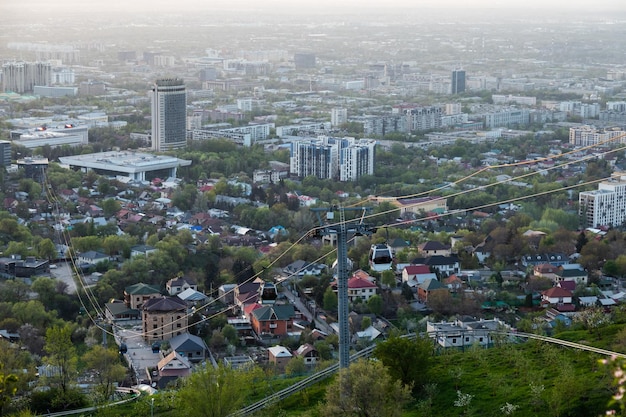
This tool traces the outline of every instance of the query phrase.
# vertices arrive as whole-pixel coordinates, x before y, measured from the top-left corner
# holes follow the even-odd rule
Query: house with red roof
[[[350,302],[354,302],[355,300],[359,299],[363,301],[367,301],[371,297],[377,293],[377,285],[368,280],[357,276],[352,276],[348,281],[348,297]]]
[[[402,282],[415,281],[419,283],[424,282],[428,278],[436,277],[436,275],[430,271],[430,266],[422,264],[417,265],[409,265],[405,267],[402,271]]]
[[[561,312],[568,311],[575,311],[575,306],[573,303],[573,293],[566,289],[559,287],[553,287],[547,290],[546,290],[541,293],[541,302],[542,306],[548,307],[552,307]]]

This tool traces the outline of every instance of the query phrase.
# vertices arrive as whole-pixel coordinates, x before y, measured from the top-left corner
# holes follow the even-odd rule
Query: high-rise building
[[[598,184],[598,190],[579,193],[579,213],[585,223],[585,227],[595,227],[604,226],[621,227],[626,221],[626,177],[625,173],[614,173],[610,181],[604,181]]]
[[[292,144],[290,167],[290,172],[302,178],[311,175],[321,179],[333,179],[343,181],[355,181],[364,175],[374,175],[375,141],[370,139],[357,140],[353,138],[336,138],[321,136],[316,139],[297,141]]]
[[[466,75],[465,70],[452,70],[451,85],[451,94],[457,94],[465,92],[465,77]]]
[[[331,109],[331,124],[333,127],[342,125],[343,124],[347,123],[348,119],[347,109],[345,108],[335,108]]]
[[[50,63],[44,62],[11,62],[3,65],[2,70],[3,74],[2,78],[3,90],[6,92],[10,91],[17,93],[33,92],[34,86],[49,86],[51,82],[51,74],[52,68]]]
[[[152,113],[152,149],[156,151],[166,151],[172,149],[181,148],[186,146],[186,91],[184,82],[180,79],[175,78],[173,79],[161,79],[157,80],[152,89],[152,105],[151,109]]]

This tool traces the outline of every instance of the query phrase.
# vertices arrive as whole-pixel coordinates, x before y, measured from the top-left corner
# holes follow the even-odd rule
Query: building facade
[[[166,151],[172,149],[182,148],[186,146],[186,89],[183,80],[179,79],[158,79],[152,89],[151,95],[152,127],[152,149],[156,151]]]
[[[619,139],[620,144],[626,142],[626,131],[617,128],[604,130],[595,128],[594,126],[585,125],[583,126],[570,128],[569,135],[569,143],[575,146],[588,146],[597,145],[607,141],[613,142],[612,139]]]
[[[582,192],[579,195],[579,212],[586,227],[611,226],[617,227],[622,225],[626,220],[626,173],[616,173],[611,180],[601,182],[598,186],[598,190]]]
[[[451,94],[459,94],[465,92],[465,77],[466,75],[465,70],[453,70],[451,78]]]
[[[184,301],[177,297],[162,297],[149,299],[143,304],[142,309],[143,336],[146,341],[151,342],[161,340],[167,340],[187,332],[188,322],[187,307]]]
[[[2,77],[3,91],[7,92],[11,91],[20,94],[28,92],[33,92],[34,86],[49,86],[51,82],[52,70],[51,64],[46,62],[12,62],[2,65]]]
[[[368,139],[357,140],[353,138],[334,138],[320,135],[317,139],[310,139],[292,142],[290,165],[290,172],[302,178],[311,175],[321,179],[337,179],[341,181],[355,181],[363,175],[372,175],[374,172],[375,150],[376,141]]]

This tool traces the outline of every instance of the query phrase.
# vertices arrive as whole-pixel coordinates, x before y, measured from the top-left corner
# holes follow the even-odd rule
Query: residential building
[[[151,299],[161,297],[161,293],[158,287],[142,283],[139,283],[126,287],[124,291],[124,299],[125,303],[129,308],[134,309],[140,310],[143,306],[145,302]]]
[[[299,140],[292,143],[290,163],[290,172],[302,178],[311,175],[321,179],[338,179],[342,181],[355,181],[364,175],[370,175],[374,174],[375,150],[376,142],[370,139],[338,138],[320,136],[316,139]]]
[[[488,346],[493,342],[491,332],[495,330],[507,330],[511,327],[498,319],[485,320],[485,319],[466,318],[448,322],[427,322],[427,332],[428,336],[436,341],[436,343],[443,347],[466,347],[475,345]]]
[[[447,291],[447,287],[445,286],[436,279],[428,279],[418,286],[417,293],[418,300],[423,303],[427,303],[429,297],[433,292],[438,291]]]
[[[167,340],[187,332],[188,322],[187,307],[186,303],[177,297],[160,297],[148,299],[143,305],[142,310],[143,336],[146,341],[151,342],[161,340]]]
[[[541,304],[544,306],[548,306],[553,307],[557,310],[561,312],[568,311],[574,311],[575,307],[573,303],[573,296],[572,292],[566,289],[556,286],[542,292],[541,295]]]
[[[465,92],[466,86],[466,74],[465,70],[453,70],[451,78],[451,94],[459,94]]]
[[[181,277],[177,277],[171,279],[167,281],[166,286],[166,290],[168,294],[173,296],[179,294],[188,289],[192,289],[197,291],[198,287],[194,281],[189,278]]]
[[[256,334],[260,336],[266,334],[270,334],[276,336],[284,336],[292,331],[293,319],[296,317],[294,305],[286,304],[288,305],[273,305],[263,306],[252,311],[251,318],[251,325]]]
[[[298,348],[294,353],[294,356],[303,358],[305,365],[315,365],[320,359],[319,353],[315,347],[309,343],[305,343]]]
[[[169,344],[172,351],[174,351],[187,358],[189,362],[202,362],[208,355],[209,350],[203,339],[197,336],[188,333],[184,333],[169,339]]]
[[[512,108],[508,109],[501,109],[491,112],[484,113],[485,123],[485,129],[490,129],[498,127],[524,126],[529,124],[530,120],[530,111],[527,109],[521,109]]]
[[[346,108],[332,108],[331,111],[331,125],[334,127],[347,123],[348,119],[348,115],[347,110]]]
[[[614,173],[611,179],[598,184],[598,190],[582,192],[579,193],[579,213],[583,218],[586,227],[591,227],[608,226],[619,227],[623,225],[626,220],[626,173]]]
[[[291,359],[293,355],[291,353],[287,348],[282,346],[276,345],[268,348],[268,359],[269,363],[274,365],[277,368],[283,370],[287,364]]]
[[[182,148],[186,146],[186,89],[183,80],[179,79],[158,79],[152,88],[151,96],[152,140],[152,149],[155,151],[166,151],[171,149]]]
[[[422,255],[427,256],[437,255],[450,256],[451,254],[451,246],[437,241],[429,241],[419,245],[418,246],[419,251]]]
[[[103,253],[96,251],[90,251],[78,254],[77,259],[79,264],[86,264],[94,266],[100,263],[105,262],[110,260],[109,256]]]
[[[3,140],[0,140],[0,166],[7,167],[11,166],[11,142]]]
[[[626,143],[626,131],[618,128],[608,129],[598,129],[593,126],[585,125],[578,127],[571,127],[569,131],[569,143],[576,146],[591,146],[606,143],[604,142],[613,143]]]
[[[34,86],[49,86],[51,81],[52,67],[50,63],[44,62],[10,62],[2,65],[2,77],[3,91],[8,92],[12,92],[21,94],[34,91]]]

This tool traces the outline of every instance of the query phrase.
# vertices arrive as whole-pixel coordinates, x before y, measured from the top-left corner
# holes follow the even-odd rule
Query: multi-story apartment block
[[[305,177],[311,175],[321,179],[338,179],[342,181],[355,181],[363,175],[372,175],[374,171],[374,161],[375,141],[368,139],[357,140],[353,138],[336,138],[321,136],[316,139],[309,139],[293,142],[291,151],[290,172],[300,177]]]
[[[441,128],[441,117],[443,114],[443,109],[439,106],[429,106],[427,107],[417,107],[404,109],[403,112],[407,120],[407,124],[410,131],[421,131]]]
[[[373,175],[374,171],[375,148],[376,142],[373,140],[362,139],[341,150],[339,165],[340,172],[339,181],[355,181],[364,175]]]
[[[530,113],[528,109],[520,109],[513,108],[509,109],[502,109],[490,112],[484,114],[485,122],[485,128],[488,129],[498,127],[521,126],[528,125],[530,120]]]
[[[52,67],[50,63],[44,62],[12,62],[2,65],[2,77],[3,91],[7,92],[9,91],[17,93],[33,92],[34,86],[49,86],[51,81],[51,75]]]
[[[597,129],[593,126],[585,125],[583,126],[570,128],[569,137],[569,143],[576,146],[588,146],[597,145],[613,139],[619,138],[619,142],[622,143],[626,142],[626,131],[616,128],[607,130],[601,129]]]
[[[626,220],[626,173],[615,173],[610,180],[601,182],[598,186],[598,190],[583,192],[579,193],[579,213],[587,227],[612,226],[621,226]]]
[[[347,109],[345,108],[335,108],[331,109],[331,125],[334,126],[339,126],[346,123],[348,120],[348,116]]]

